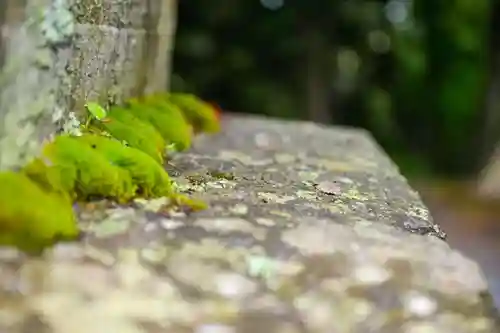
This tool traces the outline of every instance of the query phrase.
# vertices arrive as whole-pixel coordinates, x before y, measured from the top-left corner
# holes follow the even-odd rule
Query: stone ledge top
[[[443,233],[432,221],[426,208],[395,167],[365,131],[235,115],[224,117],[222,134],[198,138],[193,149],[174,158],[172,172],[181,190],[208,201],[211,206],[209,210],[193,214],[162,214],[160,200],[145,202],[138,201],[128,207],[111,207],[103,202],[79,211],[82,226],[89,234],[82,243],[61,245],[39,260],[21,258],[11,251],[0,252],[0,331],[27,332],[214,332],[497,332],[500,328],[483,276],[476,264],[450,248],[442,239]]]

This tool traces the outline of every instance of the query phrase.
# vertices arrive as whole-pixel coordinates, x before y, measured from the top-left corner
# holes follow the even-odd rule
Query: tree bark
[[[490,75],[488,88],[486,93],[485,106],[483,114],[483,131],[480,160],[483,165],[486,165],[480,174],[478,190],[480,195],[495,198],[500,198],[500,146],[498,142],[500,138],[500,34],[498,34],[500,27],[500,2],[494,1],[491,9],[489,36],[490,41],[489,46],[489,71]]]
[[[327,50],[325,43],[321,36],[316,30],[312,29],[305,34],[307,49],[306,61],[307,109],[310,121],[321,123],[331,123],[332,117],[329,108],[329,81],[328,76],[331,75],[330,67],[326,58]]]
[[[172,55],[175,42],[175,35],[177,23],[177,0],[149,0],[149,12],[156,16],[151,22],[153,24],[148,28],[147,48],[148,50],[146,58],[147,76],[145,82],[144,93],[147,94],[169,90],[170,86],[170,79],[172,67]]]
[[[483,123],[482,154],[481,158],[483,163],[486,162],[491,155],[500,138],[500,34],[497,33],[500,31],[500,2],[494,1],[492,7],[490,22],[489,64],[490,72],[488,89],[486,95],[486,99],[483,117]],[[499,152],[497,148],[495,155]],[[500,158],[499,155],[494,158]]]

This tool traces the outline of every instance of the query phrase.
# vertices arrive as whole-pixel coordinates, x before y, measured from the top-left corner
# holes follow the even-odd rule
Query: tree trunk
[[[311,29],[305,35],[307,48],[306,63],[306,76],[307,94],[306,98],[307,102],[307,111],[310,120],[320,123],[331,123],[332,117],[329,108],[329,76],[332,75],[326,57],[328,50],[326,43],[318,31]]]
[[[498,198],[500,198],[500,147],[498,144],[500,137],[500,34],[498,34],[500,27],[500,2],[494,1],[492,7],[490,20],[489,66],[489,71],[490,75],[483,116],[483,132],[481,152],[481,162],[487,166],[481,171],[479,182],[479,193],[484,196]]]
[[[169,90],[173,49],[175,41],[175,34],[177,22],[177,0],[149,0],[149,12],[151,15],[150,25],[147,29],[148,38],[147,39],[147,54],[145,58],[145,67],[147,68],[145,82],[144,93],[147,94]]]
[[[489,46],[490,50],[489,54],[490,60],[489,71],[490,75],[488,88],[486,98],[483,121],[482,156],[483,163],[490,157],[495,146],[500,138],[500,34],[497,33],[500,31],[500,2],[494,1],[491,16],[490,41]],[[500,159],[500,156],[495,157]]]

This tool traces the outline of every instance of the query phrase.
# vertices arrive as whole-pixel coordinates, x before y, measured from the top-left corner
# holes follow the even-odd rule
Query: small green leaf
[[[90,113],[98,120],[100,120],[106,117],[107,115],[107,113],[105,109],[97,103],[91,102],[88,103],[84,105]]]
[[[178,152],[178,150],[176,144],[172,143],[170,144],[166,147],[167,154],[170,154]]]

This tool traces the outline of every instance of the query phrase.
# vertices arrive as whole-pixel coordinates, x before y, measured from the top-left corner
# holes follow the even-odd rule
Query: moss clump
[[[201,201],[189,198],[185,196],[175,192],[172,182],[167,172],[149,156],[140,150],[130,147],[125,146],[115,139],[103,136],[92,134],[85,134],[75,139],[80,141],[104,156],[110,163],[128,171],[132,178],[133,182],[137,187],[137,196],[146,198],[163,197],[168,197],[177,205],[186,206],[195,211],[206,209],[207,205]]]
[[[77,169],[68,164],[58,165],[54,165],[50,158],[39,157],[28,163],[21,171],[25,175],[35,182],[45,190],[47,191],[56,193],[71,200],[76,200],[76,192],[74,191],[75,181],[77,177]]]
[[[186,150],[190,147],[193,133],[192,127],[188,122],[180,109],[167,101],[152,103],[146,103],[142,100],[134,99],[130,99],[127,104],[130,111],[133,115],[142,120],[149,123],[155,127],[168,144],[173,144],[178,152]]]
[[[195,134],[203,132],[208,133],[215,133],[220,131],[220,127],[219,114],[218,110],[208,103],[191,94],[183,93],[159,93],[151,95],[130,101],[131,105],[135,103],[144,107],[145,106],[167,112],[171,109],[178,109],[189,124]]]
[[[228,172],[210,171],[209,174],[213,177],[217,179],[232,180],[236,179],[234,173]]]
[[[144,152],[134,148],[123,145],[122,143],[112,138],[93,134],[84,134],[83,136],[77,137],[75,139],[105,158],[111,164],[127,171],[131,177],[138,190],[137,194],[146,198],[169,196],[173,194],[172,182],[166,171],[152,158]]]
[[[97,197],[114,199],[122,203],[128,201],[134,197],[136,189],[128,172],[111,163],[102,155],[90,148],[75,137],[67,135],[57,136],[54,141],[45,145],[42,153],[42,157],[35,160],[26,167],[23,171],[26,175],[46,188],[56,192],[66,192],[71,197],[80,200],[86,200]]]
[[[204,202],[189,198],[176,192],[168,174],[162,166],[166,144],[174,144],[178,150],[184,150],[190,147],[194,127],[197,127],[183,111],[166,99],[152,99],[144,98],[140,100],[131,100],[125,108],[115,106],[108,112],[93,102],[92,117],[82,127],[83,136],[75,136],[65,134],[59,135],[52,141],[45,144],[41,155],[31,161],[19,172],[0,172],[0,181],[2,185],[0,209],[0,244],[16,246],[21,249],[32,252],[38,252],[58,239],[75,239],[79,233],[71,205],[74,200],[86,201],[95,198],[105,198],[124,203],[136,197],[152,198],[165,196],[171,199],[174,204],[188,207],[193,210],[201,210],[207,207]]]
[[[110,134],[114,138],[124,142],[130,146],[138,149],[147,154],[160,164],[163,164],[166,142],[154,126],[134,116],[129,110],[118,107],[114,107],[109,112],[104,121],[98,120],[93,120],[90,125]]]
[[[156,151],[162,155],[164,154],[167,143],[160,133],[158,131],[155,126],[148,122],[143,121],[139,118],[133,115],[131,111],[123,107],[115,106],[110,109],[108,116],[111,119],[116,119],[127,125],[132,127],[148,138],[148,142],[154,146]],[[139,147],[134,147],[141,150],[143,150]]]
[[[80,233],[77,226],[70,201],[56,193],[46,191],[21,173],[7,171],[0,173],[0,183],[2,187],[0,194],[0,245],[15,246],[24,251],[35,254],[39,253],[46,247],[60,240],[75,240]]]
[[[220,131],[219,113],[211,105],[191,94],[181,93],[168,93],[165,97],[172,103],[178,106],[183,112],[185,116],[192,125],[195,133],[205,132],[208,133],[215,133]]]

